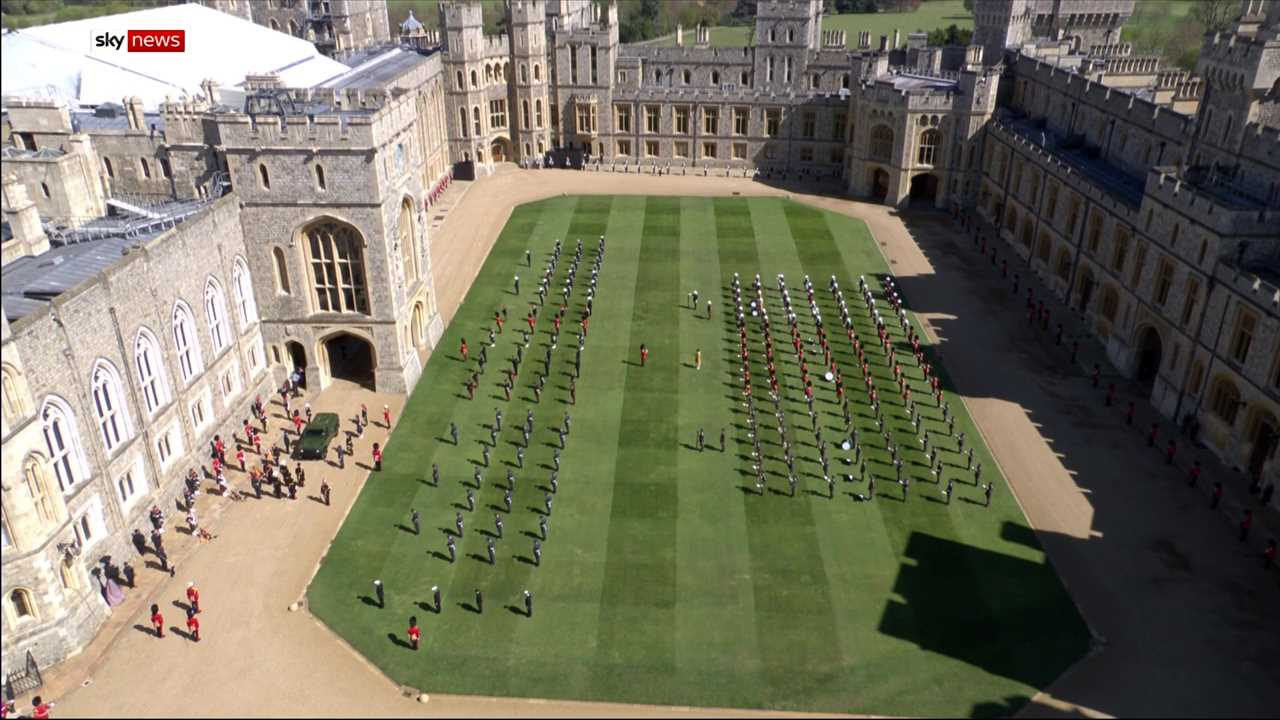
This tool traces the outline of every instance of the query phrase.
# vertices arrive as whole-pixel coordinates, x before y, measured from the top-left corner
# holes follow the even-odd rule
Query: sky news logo
[[[107,48],[118,51],[123,49],[129,52],[185,52],[185,30],[128,30],[127,34],[109,33],[94,34],[92,45],[96,48]]]

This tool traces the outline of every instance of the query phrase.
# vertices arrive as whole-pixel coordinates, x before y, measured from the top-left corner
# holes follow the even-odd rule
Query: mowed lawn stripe
[[[539,650],[541,660],[513,670],[535,686],[538,697],[595,698],[594,669],[581,659],[593,654],[597,645],[605,575],[617,434],[621,416],[622,367],[615,362],[629,323],[644,206],[644,198],[592,198],[598,210],[607,202],[608,216],[595,212],[573,223],[566,238],[566,252],[561,264],[570,264],[577,239],[583,238],[584,252],[575,283],[575,304],[564,320],[556,356],[562,359],[547,386],[555,388],[556,401],[539,410],[538,421],[559,425],[566,412],[572,419],[546,542],[542,567],[535,571],[541,581],[536,599],[538,622],[520,624],[517,640]],[[567,391],[596,248],[601,233],[608,238],[580,376],[576,383],[578,404],[569,406]],[[540,493],[549,492],[550,456],[532,479]]]
[[[536,528],[536,517],[526,509],[533,492],[527,481],[517,485],[511,513],[502,513],[505,526],[504,538],[496,540],[497,556],[495,567],[486,564],[486,542],[495,527],[494,516],[503,499],[507,468],[523,477],[526,472],[515,468],[515,446],[527,404],[526,389],[539,348],[532,338],[511,401],[506,401],[500,388],[521,336],[525,316],[533,302],[538,278],[556,239],[582,199],[566,198],[572,202],[554,205],[516,228],[516,234],[504,234],[487,259],[483,272],[492,305],[476,304],[476,315],[467,317],[475,329],[485,331],[477,340],[470,340],[473,354],[487,338],[487,329],[493,326],[493,312],[505,306],[508,312],[503,333],[497,334],[496,345],[488,350],[488,366],[473,401],[460,401],[465,413],[458,423],[463,436],[448,466],[464,463],[462,478],[451,472],[440,490],[451,501],[439,505],[440,521],[428,527],[449,527],[466,490],[459,482],[470,483],[497,408],[501,408],[505,419],[488,467],[480,467],[484,485],[476,492],[476,512],[463,512],[466,531],[457,544],[458,556],[447,591],[460,622],[447,623],[446,632],[432,639],[434,646],[465,652],[483,644],[495,657],[490,662],[495,671],[502,672],[525,657],[530,650],[513,642],[510,630],[513,617],[503,606],[518,603],[518,594],[527,586],[528,566],[518,561],[521,532]],[[463,611],[459,603],[472,603],[476,588],[484,592],[486,608],[483,616]],[[525,459],[526,468],[537,462],[536,440],[541,433],[535,433]],[[478,691],[478,678],[461,680],[462,687]],[[521,277],[521,295],[511,294],[515,274]],[[534,252],[534,267],[525,266],[524,250]],[[491,636],[493,626],[502,627],[504,631]]]
[[[680,505],[677,530],[677,678],[688,698],[711,690],[727,707],[758,704],[758,694],[752,690],[760,668],[746,539],[746,518],[739,497],[735,444],[731,439],[732,405],[723,398],[728,392],[723,374],[728,367],[717,348],[725,340],[722,323],[729,306],[720,296],[721,272],[716,238],[706,230],[715,226],[712,201],[707,198],[683,198],[682,207],[681,281],[677,298],[681,349],[678,389],[681,406],[677,461]],[[694,443],[699,426],[706,432],[706,450],[700,453],[684,446]],[[684,308],[690,289],[700,291],[696,309]],[[703,369],[695,369],[694,352],[702,350]],[[726,451],[720,452],[719,438],[721,427],[726,431]],[[712,316],[707,320],[706,302],[712,302]]]
[[[874,703],[890,701],[898,685],[876,682],[884,666],[900,665],[915,648],[908,643],[885,643],[872,619],[879,616],[896,577],[891,564],[867,561],[868,557],[896,558],[899,543],[890,539],[889,529],[903,513],[902,504],[895,502],[899,488],[882,477],[877,488],[879,499],[868,503],[853,501],[852,494],[866,495],[868,484],[861,480],[851,483],[838,481],[838,500],[814,506],[820,518],[817,529],[845,655],[847,676],[860,691],[858,702]],[[857,277],[886,271],[881,256],[860,254],[854,263],[847,263],[840,251],[840,241],[825,221],[827,214],[797,202],[779,201],[804,272],[810,275],[833,353],[843,372],[852,413],[865,406],[865,392],[856,358],[840,320],[839,310],[827,287],[832,274],[836,276],[856,317]],[[817,379],[815,387],[834,472],[858,475],[857,469],[836,459],[853,455],[837,448],[845,430],[833,384]],[[861,428],[861,436],[866,446],[881,448],[873,423]],[[806,308],[798,311],[802,324],[811,329],[811,315]],[[794,302],[807,302],[802,285],[792,293]]]
[[[744,493],[757,628],[763,664],[762,705],[775,708],[793,708],[816,702],[818,706],[841,706],[830,701],[831,692],[843,695],[848,692],[837,679],[844,663],[815,525],[812,502],[828,502],[804,492],[818,485],[799,456],[811,454],[800,442],[806,437],[798,429],[808,426],[807,418],[788,408],[788,426],[796,445],[798,485],[796,498],[770,491],[763,496]],[[743,241],[755,243],[763,284],[776,287],[777,272],[793,276],[799,269],[778,203],[768,199],[750,199],[731,209],[743,218],[727,230],[742,233]],[[775,438],[776,428],[767,394],[757,389],[761,425],[765,438]],[[757,326],[748,330],[753,359],[762,361],[753,373],[753,382],[765,377]],[[783,362],[790,345],[775,338],[776,358]],[[785,476],[772,475],[769,484],[772,491],[786,487]],[[798,379],[783,383],[783,392],[799,392]],[[781,448],[763,445],[763,453],[781,455]],[[770,316],[774,322],[786,322],[777,314]],[[744,295],[751,293],[747,279]]]
[[[676,479],[677,424],[671,420],[680,412],[679,399],[673,392],[679,367],[679,343],[673,331],[678,323],[675,299],[679,294],[680,199],[651,197],[646,203],[630,330],[625,354],[616,361],[627,364],[615,467],[599,639],[595,660],[597,689],[619,698],[664,703],[672,702],[675,676],[676,518],[679,509]],[[641,368],[638,349],[643,342],[650,350],[649,362]]]

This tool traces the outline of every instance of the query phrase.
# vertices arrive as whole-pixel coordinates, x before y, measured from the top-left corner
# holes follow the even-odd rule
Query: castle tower
[[[561,143],[571,149],[580,149],[592,156],[606,156],[613,123],[612,92],[619,40],[618,13],[616,2],[611,1],[606,8],[596,5],[593,20],[589,26],[568,31],[562,30],[554,32],[555,96],[560,122]]]
[[[804,76],[810,50],[820,49],[822,0],[761,0],[757,7],[755,39],[756,48],[754,74],[757,89],[783,93],[799,85],[799,79]]]
[[[1245,127],[1251,122],[1273,127],[1280,124],[1280,115],[1274,96],[1273,88],[1280,86],[1280,4],[1272,0],[1242,0],[1240,21],[1233,32],[1219,33],[1206,37],[1195,70],[1203,78],[1205,92],[1197,111],[1197,129],[1194,142],[1188,146],[1186,162],[1193,165],[1212,165],[1217,161],[1229,168],[1241,154],[1241,143],[1245,138]]]
[[[1005,48],[1022,44],[1030,40],[1035,8],[1030,0],[974,0],[974,28],[972,43],[984,47],[983,58],[987,65],[999,64],[1003,60]]]
[[[451,139],[451,155],[455,161],[477,161],[483,157],[484,141],[483,130],[487,107],[483,61],[485,44],[481,5],[473,2],[444,2],[439,5],[440,21],[445,49],[442,59],[445,77],[446,97],[448,109],[448,135]]]
[[[514,0],[507,5],[507,19],[510,53],[513,71],[509,83],[510,107],[513,117],[509,120],[513,150],[518,161],[540,157],[550,149],[550,107],[548,97],[549,86],[546,23],[548,9],[544,0]]]

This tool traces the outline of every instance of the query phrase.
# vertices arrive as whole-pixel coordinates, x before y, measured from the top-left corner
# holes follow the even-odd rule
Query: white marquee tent
[[[195,4],[182,4],[6,32],[0,39],[0,93],[6,96],[39,97],[65,100],[74,107],[120,102],[125,96],[140,96],[146,109],[153,110],[168,96],[174,99],[200,94],[200,82],[211,78],[228,90],[242,87],[246,74],[277,73],[287,87],[311,87],[351,70],[345,65],[319,54],[311,42]],[[94,38],[103,32],[124,35],[130,30],[186,30],[186,48],[184,53],[136,53],[94,46]]]

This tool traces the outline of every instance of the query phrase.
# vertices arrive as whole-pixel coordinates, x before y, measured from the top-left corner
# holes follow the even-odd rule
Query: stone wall
[[[57,297],[46,310],[19,319],[6,337],[3,352],[29,359],[21,371],[36,413],[47,398],[59,398],[71,411],[84,471],[79,482],[60,493],[54,473],[46,467],[44,475],[60,519],[55,524],[43,523],[17,501],[22,491],[8,492],[24,459],[48,457],[35,417],[3,439],[6,470],[5,516],[15,527],[17,552],[5,551],[3,567],[4,587],[32,587],[39,619],[14,622],[12,608],[6,606],[4,662],[7,668],[33,646],[42,666],[74,653],[90,640],[108,610],[85,572],[107,553],[119,560],[133,556],[129,536],[133,527],[145,527],[147,509],[156,502],[173,514],[187,468],[203,466],[214,433],[229,439],[238,429],[255,394],[268,392],[271,386],[258,321],[243,325],[236,307],[231,268],[236,259],[245,257],[245,234],[237,201],[226,197],[177,228],[134,247],[108,270]],[[98,429],[91,398],[93,373],[105,363],[119,375],[122,405],[130,429],[121,443],[108,452]],[[136,339],[144,328],[157,339],[168,400],[150,413],[141,395],[134,363]],[[173,340],[172,309],[179,300],[191,308],[204,368],[185,383],[180,375]],[[215,353],[204,308],[205,287],[210,277],[222,286],[226,300],[227,347]],[[75,542],[75,528],[87,513],[92,534],[63,582],[59,544]],[[132,472],[134,493],[125,500],[117,481]],[[158,442],[167,434],[171,454],[162,462]],[[197,425],[191,406],[202,403],[204,422]]]

